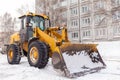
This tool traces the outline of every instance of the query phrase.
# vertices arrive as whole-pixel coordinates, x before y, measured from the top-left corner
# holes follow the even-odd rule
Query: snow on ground
[[[108,60],[108,59],[111,60],[119,60],[120,62],[120,41],[112,41],[114,42],[110,41],[112,42],[101,42],[97,43],[99,44],[97,47],[102,57]]]
[[[0,54],[0,80],[72,80],[61,75],[55,71],[54,70],[51,63],[51,60],[49,60],[49,62],[47,66],[43,69],[33,68],[35,67],[30,67],[28,63],[26,58],[24,56],[22,59],[20,64],[18,65],[12,65],[8,64],[7,60],[6,55],[4,55]],[[72,79],[73,80],[120,80],[120,42],[101,42],[99,46],[98,47],[99,51],[103,58],[107,66],[107,68],[100,71],[100,72],[92,74],[90,74],[80,77]]]

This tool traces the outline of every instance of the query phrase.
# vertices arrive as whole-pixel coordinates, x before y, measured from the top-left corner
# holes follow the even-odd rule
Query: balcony
[[[107,25],[108,21],[107,20],[107,16],[104,14],[96,14],[94,17],[94,24],[96,28],[99,27],[103,27]]]

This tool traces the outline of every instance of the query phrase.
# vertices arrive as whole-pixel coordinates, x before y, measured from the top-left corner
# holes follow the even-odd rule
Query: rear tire
[[[7,59],[9,64],[19,64],[21,59],[20,53],[18,51],[18,46],[14,44],[11,44],[8,48],[7,55]]]
[[[37,41],[35,41],[31,43],[29,47],[28,54],[27,58],[28,56],[28,61],[31,67],[32,66],[40,68],[43,68],[47,65],[49,57],[47,47],[43,42]]]

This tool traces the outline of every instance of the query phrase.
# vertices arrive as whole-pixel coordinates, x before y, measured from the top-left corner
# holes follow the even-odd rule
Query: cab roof
[[[19,17],[20,19],[27,16],[40,16],[46,19],[48,19],[48,16],[44,14],[37,14],[29,12],[28,13]]]

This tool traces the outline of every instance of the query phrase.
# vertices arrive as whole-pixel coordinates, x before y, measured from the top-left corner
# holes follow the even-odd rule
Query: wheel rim
[[[36,47],[32,47],[30,51],[30,60],[34,63],[36,63],[38,61],[39,55],[38,49]]]
[[[13,58],[13,50],[11,48],[8,53],[8,57],[11,62]]]

